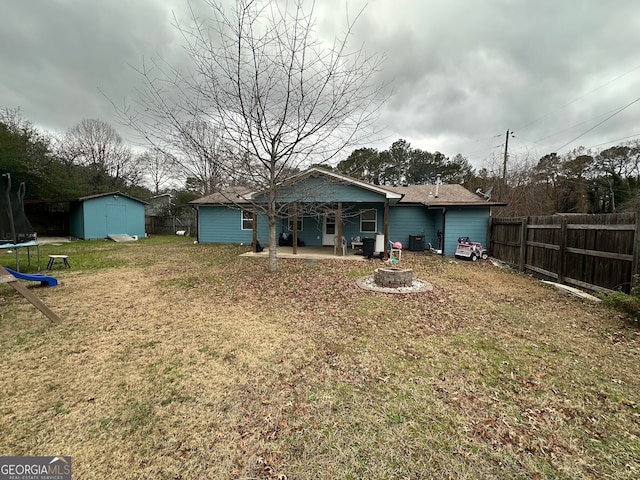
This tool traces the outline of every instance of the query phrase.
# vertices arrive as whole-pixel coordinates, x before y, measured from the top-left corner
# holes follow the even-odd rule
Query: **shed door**
[[[127,234],[127,229],[126,206],[122,205],[106,205],[106,213],[107,235],[116,234]]]

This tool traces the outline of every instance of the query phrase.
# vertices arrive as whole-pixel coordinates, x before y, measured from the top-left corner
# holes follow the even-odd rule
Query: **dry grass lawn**
[[[188,239],[174,238],[123,244],[84,242],[56,248],[70,252],[73,270],[56,270],[61,287],[32,290],[63,318],[54,325],[6,285],[1,286],[0,327],[0,455],[71,455],[76,479],[249,479],[450,479],[640,478],[640,338],[638,326],[602,306],[569,296],[529,277],[482,262],[472,263],[404,252],[402,264],[433,285],[435,291],[408,295],[381,294],[359,289],[355,280],[371,273],[378,263],[280,261],[278,274],[267,275],[265,259],[237,257],[246,247],[195,245]]]

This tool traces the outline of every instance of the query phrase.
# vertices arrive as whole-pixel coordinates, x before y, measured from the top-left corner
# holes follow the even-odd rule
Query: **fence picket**
[[[491,218],[488,243],[493,247],[492,255],[524,272],[528,272],[551,278],[562,283],[568,283],[601,292],[622,291],[629,292],[640,265],[640,232],[635,213],[601,215],[559,215],[539,217]]]

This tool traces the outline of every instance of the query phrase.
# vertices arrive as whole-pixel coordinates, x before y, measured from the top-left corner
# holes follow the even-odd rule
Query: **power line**
[[[561,110],[583,98],[608,85],[633,72],[640,69],[640,64],[632,69],[618,76],[580,96],[541,116],[518,128],[522,130],[531,125],[539,121],[548,116]]]
[[[568,142],[557,148],[556,151],[558,151],[571,143],[585,135],[601,125],[621,112],[632,105],[639,101],[640,101],[640,97],[633,101],[618,110],[591,128],[574,138]]]
[[[538,139],[535,143],[554,137],[563,133],[571,130],[581,125],[586,124],[594,120],[601,118],[610,113],[617,110],[610,110],[601,114],[590,118],[573,125],[551,134]]]
[[[608,141],[598,144],[587,147],[585,148],[591,148],[609,144],[635,137],[640,136],[640,132],[632,135],[612,140]]]
[[[639,69],[640,69],[640,64],[630,70],[596,87],[582,95],[577,97],[555,109],[521,126],[518,130],[522,130],[529,126],[550,115],[557,112],[608,85]],[[530,143],[535,143],[544,146],[544,144],[538,143],[541,141],[559,134],[578,126],[589,121],[587,120],[548,136],[541,138],[536,141]],[[464,154],[468,156],[493,150],[503,146],[501,145],[491,147],[487,147],[475,150],[471,152],[467,152]],[[468,141],[458,145],[458,151],[460,147],[472,142],[478,142],[492,138],[500,137],[504,134],[500,133],[491,137],[486,137],[472,141]],[[612,115],[599,124],[575,138],[579,138],[608,120],[630,105],[628,105],[621,110],[617,111]],[[566,146],[566,144],[561,147],[560,148]]]

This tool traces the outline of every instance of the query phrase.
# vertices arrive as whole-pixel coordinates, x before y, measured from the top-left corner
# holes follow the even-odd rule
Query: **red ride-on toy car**
[[[470,241],[468,237],[458,237],[458,243],[457,248],[455,253],[455,257],[460,258],[470,259],[471,261],[475,261],[480,258],[483,259],[488,259],[488,254],[484,250],[480,242],[474,242]]]

